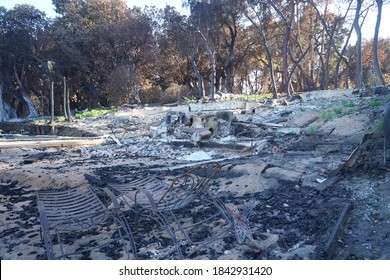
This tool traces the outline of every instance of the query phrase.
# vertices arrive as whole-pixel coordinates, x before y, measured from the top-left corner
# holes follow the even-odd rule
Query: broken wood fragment
[[[329,177],[333,177],[345,171],[354,165],[358,157],[360,150],[360,146],[357,146],[352,153],[351,153],[346,162],[342,163],[339,167],[331,171],[328,175]]]
[[[248,149],[253,149],[257,147],[255,142],[253,145],[251,144],[239,142],[236,143],[232,142],[227,142],[229,143],[224,142],[211,140],[207,140],[207,141],[202,142],[202,147],[207,148],[211,148],[229,150],[240,152],[248,151]],[[191,141],[185,140],[181,140],[178,139],[170,141],[168,143],[173,146],[180,147],[193,148],[193,144]],[[264,143],[259,141],[259,145],[263,145]]]
[[[84,176],[89,182],[92,185],[102,187],[100,186],[105,186],[106,184],[106,182],[105,182],[99,178],[97,176],[86,173],[85,172]]]
[[[301,128],[289,127],[285,127],[287,126],[283,124],[269,123],[270,122],[259,123],[247,121],[233,121],[231,124],[234,126],[238,127],[240,126],[246,129],[248,129],[254,131],[257,129],[255,127],[259,127],[258,129],[265,129],[263,128],[275,129],[276,131],[277,132],[285,134],[293,134],[297,135],[301,134]]]
[[[200,144],[203,139],[209,138],[213,135],[212,134],[211,130],[205,129],[201,130],[200,130],[193,133],[191,137],[191,141],[194,145],[195,146],[199,146]]]
[[[292,128],[286,127],[282,127],[280,128],[276,128],[277,132],[285,134],[292,134],[297,135],[301,134],[301,130],[300,128],[296,128],[290,127]]]
[[[49,155],[49,153],[45,152],[41,152],[36,154],[31,155],[24,159],[24,164],[31,164],[35,162],[43,159]]]
[[[181,128],[182,133],[183,132],[191,135],[197,132],[199,133],[206,134],[211,133],[210,128],[202,128],[188,127],[185,127]]]
[[[245,124],[249,124],[262,127],[275,127],[280,128],[285,127],[285,125],[265,122],[263,123],[259,123],[248,121],[232,121],[233,126],[234,125]]]
[[[324,253],[325,257],[330,259],[333,254],[335,243],[344,225],[353,206],[351,203],[346,203],[330,235],[325,244],[324,251]]]

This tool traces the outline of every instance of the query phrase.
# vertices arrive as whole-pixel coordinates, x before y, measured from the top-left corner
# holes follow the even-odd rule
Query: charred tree
[[[205,93],[203,79],[201,74],[198,68],[194,58],[195,54],[193,54],[190,59],[192,67],[194,71],[198,81],[198,95],[200,99],[203,99],[205,97]]]
[[[377,17],[376,21],[374,37],[373,46],[373,56],[375,73],[378,79],[382,85],[385,85],[385,83],[383,75],[379,64],[378,53],[379,30],[381,22],[383,0],[376,0],[377,6]]]
[[[63,77],[63,91],[64,89],[63,94],[63,108],[65,120],[69,121],[70,119],[68,115],[67,106],[67,82],[66,77]]]
[[[270,73],[271,80],[271,84],[273,89],[273,98],[276,99],[278,98],[277,89],[275,78],[275,74],[273,61],[271,52],[266,38],[265,33],[262,27],[254,21],[247,11],[244,11],[244,14],[246,17],[253,25],[259,33],[267,56]],[[249,2],[248,4],[254,12],[260,21],[262,17]]]
[[[281,18],[285,25],[285,32],[283,40],[283,47],[282,51],[283,61],[283,69],[282,84],[281,89],[282,91],[286,91],[288,96],[291,96],[291,90],[289,82],[288,58],[288,48],[290,36],[292,28],[293,27],[291,27],[294,16],[295,10],[295,1],[290,1],[290,19],[288,19],[275,4],[272,0],[268,0],[268,1],[273,8]]]
[[[360,91],[362,91],[364,87],[363,81],[362,68],[362,38],[361,27],[359,22],[361,9],[362,8],[362,4],[364,0],[357,0],[357,4],[356,9],[354,21],[353,25],[357,35],[356,50],[356,61],[357,59],[356,65],[357,63],[356,70],[356,88]]]

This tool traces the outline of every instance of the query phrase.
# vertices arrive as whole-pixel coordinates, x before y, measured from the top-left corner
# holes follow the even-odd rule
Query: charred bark
[[[302,53],[301,57],[296,61],[294,66],[291,71],[290,75],[289,75],[287,83],[290,84],[292,77],[296,69],[299,65],[302,60],[306,55],[310,49],[312,47],[310,46],[309,46],[304,53]],[[291,96],[291,92],[289,92],[289,96]]]
[[[67,82],[66,77],[63,77],[63,89],[64,87],[63,96],[63,106],[64,116],[67,121],[69,121],[69,118],[67,110]]]
[[[54,106],[54,83],[55,82],[51,81],[50,88],[50,94],[51,98],[50,100],[51,100],[50,104],[51,110],[51,118],[50,123],[53,124],[54,124],[54,113],[55,115]]]
[[[342,50],[341,53],[342,57],[339,58],[337,62],[334,79],[335,81],[335,88],[338,88],[339,86],[339,76],[341,63],[345,60],[341,58],[344,57],[345,53],[347,49],[352,32],[354,28],[353,25],[352,25],[350,29],[346,40]],[[346,70],[348,73],[348,68],[349,70],[348,66]]]
[[[317,5],[315,4],[313,0],[308,0],[308,4],[309,2],[313,7],[314,8],[319,19],[324,27],[325,34],[326,33],[329,37],[329,31],[325,20],[318,9]],[[353,68],[350,64],[348,59],[344,56],[342,54],[339,50],[334,41],[332,41],[330,45],[334,50],[339,57],[343,60],[348,67],[348,68],[353,69]],[[351,6],[354,1],[352,0],[349,1],[349,7],[348,5],[347,12],[348,12]],[[360,4],[359,13],[358,12],[360,18],[360,12],[361,6]],[[358,0],[358,2],[362,2],[362,0]]]
[[[194,59],[194,54],[190,59],[192,67],[194,71],[198,81],[198,95],[200,99],[204,98],[205,96],[204,85],[202,76],[198,69],[197,65]]]
[[[236,20],[234,16],[232,16],[232,19],[233,23],[231,27],[225,20],[224,24],[228,27],[230,36],[230,41],[229,41],[225,38],[225,43],[228,48],[229,51],[228,58],[225,60],[224,65],[226,75],[225,84],[225,91],[229,93],[233,93],[233,83],[232,79],[233,73],[233,68],[235,60],[235,56],[234,51],[237,35],[237,31]]]
[[[22,70],[20,76],[20,78],[17,72],[16,66],[14,66],[14,70],[15,78],[18,84],[21,91],[21,99],[18,99],[23,103],[19,103],[23,106],[21,106],[21,110],[26,111],[26,115],[25,113],[26,118],[33,118],[38,116],[38,114],[33,104],[28,95],[28,93],[25,85],[23,82],[25,79],[24,75],[25,75],[24,67],[23,65]],[[18,109],[17,112],[18,114]]]
[[[288,47],[291,31],[291,24],[293,20],[295,11],[295,5],[294,1],[290,1],[291,8],[290,6],[291,10],[290,20],[289,21],[286,17],[275,4],[272,0],[268,0],[268,1],[274,9],[279,15],[283,21],[285,25],[285,32],[283,40],[283,47],[282,51],[283,59],[283,69],[282,84],[281,89],[282,91],[286,91],[288,96],[291,96],[291,91],[289,82],[288,57]]]
[[[377,18],[375,28],[374,38],[373,45],[373,53],[374,65],[375,73],[378,79],[382,85],[385,85],[385,83],[383,75],[379,64],[378,53],[379,30],[381,22],[383,0],[376,0],[377,6]]]
[[[271,79],[271,83],[273,90],[273,98],[276,99],[278,98],[277,91],[276,83],[275,78],[275,74],[273,62],[272,55],[269,48],[264,31],[249,15],[247,12],[244,12],[245,15],[248,19],[255,27],[259,32],[266,52],[269,65]]]
[[[364,87],[362,75],[362,45],[361,47],[362,42],[362,38],[361,27],[359,23],[361,7],[362,7],[363,0],[357,0],[357,4],[355,16],[353,24],[357,35],[356,50],[356,57],[357,61],[356,72],[356,88],[362,91]]]

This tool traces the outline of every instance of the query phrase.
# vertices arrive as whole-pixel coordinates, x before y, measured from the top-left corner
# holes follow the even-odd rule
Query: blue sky
[[[40,10],[45,12],[49,16],[55,17],[55,13],[53,9],[52,0],[0,0],[0,6],[4,6],[8,9],[13,8],[17,4],[30,4],[34,6]],[[182,0],[165,0],[167,1],[161,0],[125,0],[128,4],[129,7],[136,6],[140,7],[149,6],[153,5],[159,8],[163,8],[168,4],[175,7],[179,12],[183,13],[184,9],[183,10],[181,6]]]
[[[55,13],[53,9],[52,0],[0,0],[0,6],[4,6],[8,9],[14,8],[15,4],[23,4],[27,3],[33,5],[40,10],[45,12],[49,16],[54,17]],[[185,14],[185,10],[181,6],[182,0],[126,0],[129,7],[136,6],[143,8],[146,5],[150,6],[153,5],[157,7],[162,8],[167,4],[175,6],[178,11]],[[390,4],[384,6],[383,10],[381,26],[380,37],[390,37]],[[364,38],[371,38],[373,37],[376,18],[376,11],[373,10],[367,18],[362,31]],[[356,40],[354,35],[351,41]]]

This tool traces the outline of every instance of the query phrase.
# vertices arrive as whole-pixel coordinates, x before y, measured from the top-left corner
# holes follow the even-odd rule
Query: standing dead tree
[[[374,37],[373,46],[373,53],[374,65],[375,73],[378,79],[381,83],[383,86],[385,83],[384,78],[379,64],[378,53],[379,30],[381,22],[383,0],[376,0],[377,8],[377,17],[376,21]]]
[[[187,31],[197,36],[194,39],[202,43],[194,42],[198,46],[203,45],[209,58],[211,70],[210,81],[210,85],[209,87],[210,91],[209,95],[211,100],[214,100],[215,84],[216,68],[215,49],[213,39],[211,34],[215,24],[214,19],[214,9],[216,9],[213,3],[194,2],[191,8],[191,14],[190,18],[191,24],[187,30]],[[200,78],[201,78],[200,73],[195,66],[193,58],[191,63],[196,75],[199,82],[199,94],[204,96],[204,89],[203,78],[201,81]]]
[[[70,98],[69,94],[70,90],[69,88],[69,84],[66,77],[64,75],[63,80],[64,91],[63,94],[63,108],[65,119],[68,121],[70,121],[71,117],[70,102]]]
[[[198,81],[198,94],[201,99],[205,97],[204,83],[203,80],[202,76],[195,61],[195,57],[196,53],[195,51],[191,56],[190,60],[191,64],[192,67],[195,73],[196,77]]]
[[[291,91],[288,66],[288,51],[289,45],[288,47],[291,32],[292,28],[292,22],[294,18],[295,8],[295,1],[290,1],[289,5],[290,5],[289,9],[290,7],[289,19],[285,16],[277,6],[272,0],[268,0],[268,2],[273,8],[281,18],[285,25],[285,32],[283,40],[283,46],[282,50],[283,60],[283,68],[282,85],[282,89],[284,88],[287,93],[288,96],[291,96]]]
[[[329,70],[325,69],[328,63],[328,59],[330,54],[331,47],[339,57],[341,61],[345,63],[348,68],[354,72],[354,68],[350,64],[349,60],[341,50],[341,53],[335,42],[335,40],[333,40],[337,26],[343,21],[344,21],[349,11],[354,0],[349,0],[348,6],[344,15],[339,15],[333,23],[331,30],[329,30],[328,25],[326,20],[319,10],[317,6],[313,0],[306,1],[313,7],[316,13],[317,17],[320,21],[323,27],[324,36],[327,36],[329,39],[329,47],[325,61],[322,61],[324,70],[322,73],[324,82],[322,83],[322,87],[327,87],[327,79],[330,78],[326,76],[328,71]],[[360,11],[359,14],[360,16]]]
[[[360,91],[362,91],[364,87],[362,73],[362,48],[361,44],[362,42],[362,38],[361,27],[359,23],[361,8],[362,8],[362,4],[364,0],[357,0],[356,13],[355,11],[354,25],[355,31],[357,35],[356,50],[356,57],[357,61],[356,72],[356,88]]]
[[[271,82],[273,90],[273,98],[276,99],[278,98],[277,92],[277,88],[276,84],[274,66],[271,52],[265,35],[264,29],[257,23],[255,21],[251,16],[249,13],[248,9],[244,9],[244,14],[246,17],[258,31],[261,37],[266,53],[269,65],[270,70]],[[251,10],[259,21],[261,24],[263,11],[261,6],[258,11],[255,5],[248,2],[247,5]]]
[[[311,47],[311,45],[310,44],[307,48],[301,55],[297,61],[295,61],[295,63],[291,71],[289,76],[288,77],[287,84],[290,84],[291,82],[292,77],[296,69],[300,64],[303,59],[306,55],[310,49]],[[292,93],[290,87],[288,87],[288,96],[292,96]],[[291,53],[290,51],[290,55],[291,57]]]

